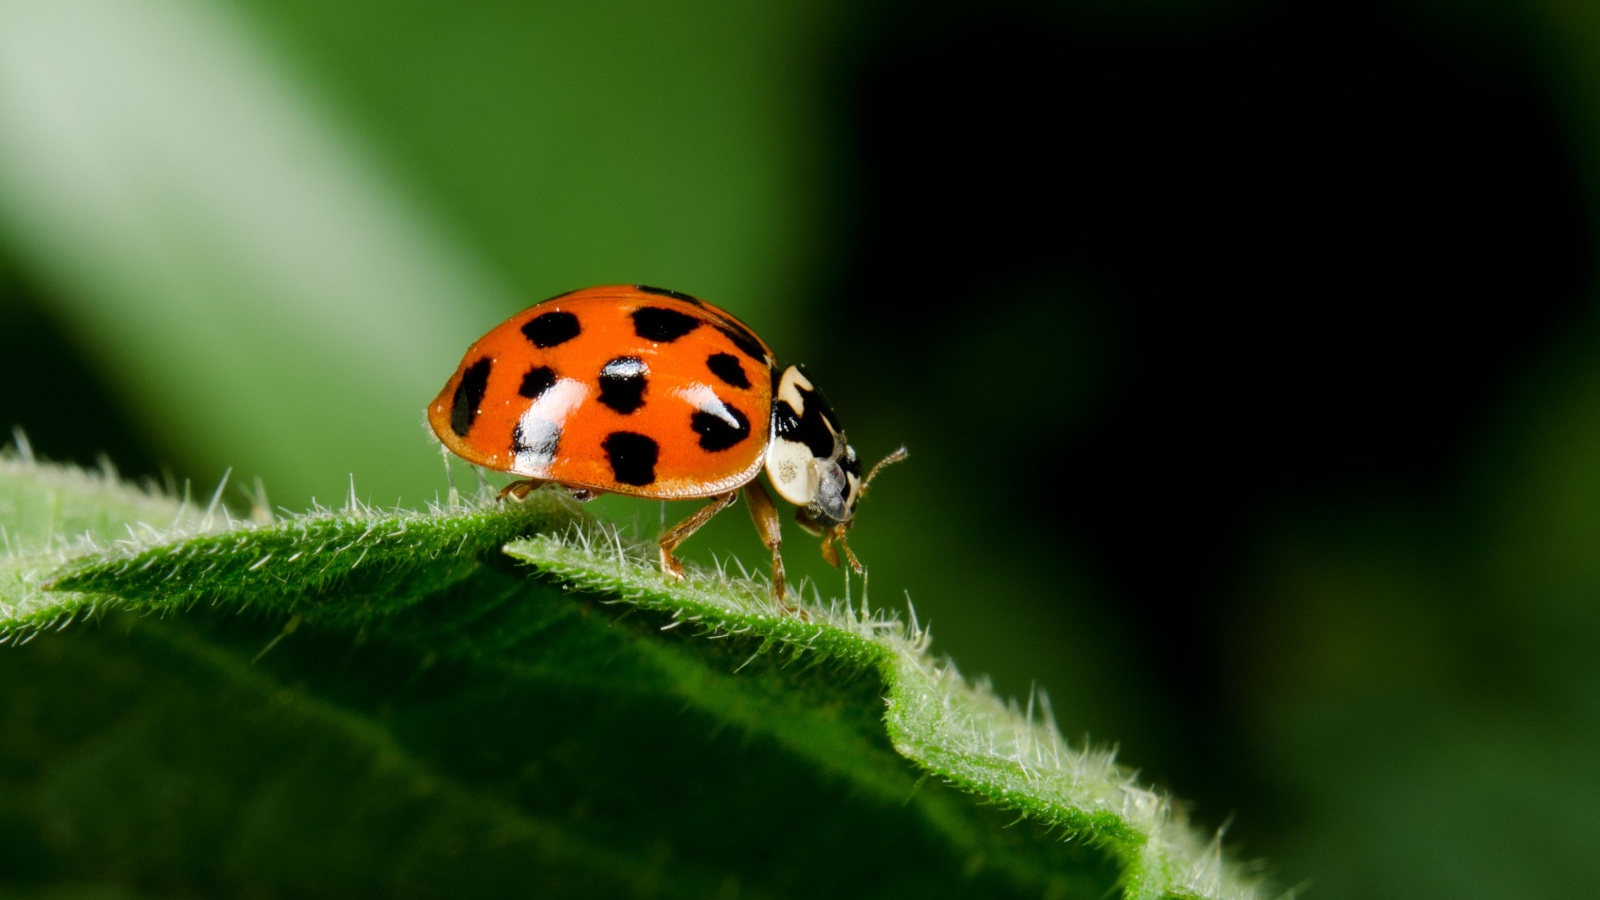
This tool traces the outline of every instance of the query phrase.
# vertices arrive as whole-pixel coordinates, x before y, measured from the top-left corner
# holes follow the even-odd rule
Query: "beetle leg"
[[[770,496],[757,479],[753,479],[744,486],[752,520],[762,542],[772,554],[772,590],[774,598],[785,611],[792,612],[796,609],[786,602],[786,587],[785,572],[781,554],[781,535],[779,514]]]
[[[835,535],[830,531],[822,534],[820,546],[821,553],[825,561],[834,568],[838,568],[840,564],[839,556],[834,545]]]
[[[680,579],[684,577],[683,567],[673,554],[674,549],[718,513],[734,502],[738,496],[738,491],[734,490],[722,495],[714,497],[712,501],[689,517],[676,525],[659,539],[661,569],[664,573],[673,578]]]
[[[518,501],[525,500],[528,495],[540,486],[543,482],[531,479],[513,481],[508,484],[499,492],[498,499],[504,501],[509,495]]]
[[[837,540],[839,546],[843,551],[852,569],[858,574],[863,573],[863,566],[848,546],[844,528],[839,526],[830,536]],[[836,554],[833,559],[836,568],[838,564]]]

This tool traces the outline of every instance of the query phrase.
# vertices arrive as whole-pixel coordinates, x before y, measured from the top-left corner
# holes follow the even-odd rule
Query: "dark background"
[[[905,442],[913,461],[884,474],[854,533],[879,605],[908,594],[944,651],[1009,694],[1046,687],[1065,733],[1121,744],[1124,759],[1176,793],[1287,886],[1310,880],[1315,897],[1567,896],[1600,886],[1595,679],[1600,501],[1600,336],[1593,325],[1595,94],[1579,63],[1600,41],[1564,19],[1582,5],[1261,3],[1112,10],[1091,4],[876,4],[737,17],[728,9],[561,14],[476,2],[449,16],[402,4],[375,28],[355,28],[372,3],[259,5],[239,20],[388,183],[507,286],[450,315],[459,347],[526,303],[582,283],[641,280],[701,294],[740,315],[820,380],[868,462]],[[443,481],[422,437],[391,447],[404,463],[338,456],[337,440],[276,413],[277,450],[227,452],[229,431],[265,427],[243,402],[230,419],[156,376],[129,388],[118,373],[185,346],[129,350],[95,321],[96,281],[71,275],[84,262],[36,235],[48,219],[15,185],[31,176],[12,154],[8,242],[0,245],[0,413],[46,457],[90,463],[103,451],[126,472],[209,486],[231,464],[292,508],[340,497],[350,471],[382,502],[429,496]],[[693,556],[761,557],[742,516],[729,515],[692,543]],[[351,398],[345,416],[415,420],[434,387],[382,404]],[[527,48],[548,30],[595,37],[584,47],[556,60]],[[441,384],[457,360],[396,354],[393,367]],[[803,534],[789,530],[791,563],[838,590]],[[269,393],[307,345],[288,340],[258,379]],[[609,501],[601,508],[655,531],[656,507]],[[315,381],[286,391],[289,413],[341,387]],[[514,227],[522,206],[557,210]],[[122,312],[144,299],[104,289]]]

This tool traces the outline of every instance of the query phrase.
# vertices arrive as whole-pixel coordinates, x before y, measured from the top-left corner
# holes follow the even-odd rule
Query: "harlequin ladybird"
[[[563,486],[581,499],[611,493],[669,500],[711,497],[710,503],[665,533],[659,540],[661,568],[670,576],[684,576],[673,550],[743,492],[762,542],[772,553],[772,590],[784,603],[785,589],[778,510],[757,477],[763,468],[778,495],[799,507],[795,518],[806,531],[821,538],[824,559],[838,567],[837,544],[857,572],[862,568],[845,541],[858,504],[875,474],[885,465],[906,457],[901,447],[863,476],[861,463],[825,400],[799,366],[778,370],[770,347],[735,317],[693,296],[655,287],[618,285],[582,289],[547,300],[511,317],[474,343],[427,412],[431,427],[446,448],[476,465],[525,477],[503,491],[520,497],[545,482]]]

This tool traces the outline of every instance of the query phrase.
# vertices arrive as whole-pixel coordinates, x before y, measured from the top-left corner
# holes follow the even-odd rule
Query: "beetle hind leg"
[[[499,492],[497,499],[502,500],[511,497],[519,501],[525,500],[530,494],[547,484],[553,484],[560,488],[576,502],[585,503],[593,499],[601,492],[591,488],[568,485],[557,482],[534,479],[520,479],[509,483]]]
[[[532,479],[523,479],[508,483],[498,494],[498,499],[503,501],[509,497],[519,501],[524,500],[535,490],[545,482]]]
[[[733,503],[738,497],[738,489],[715,497],[712,501],[689,517],[676,525],[659,539],[660,563],[663,573],[675,579],[685,578],[682,563],[678,561],[673,552],[678,546],[718,513]]]

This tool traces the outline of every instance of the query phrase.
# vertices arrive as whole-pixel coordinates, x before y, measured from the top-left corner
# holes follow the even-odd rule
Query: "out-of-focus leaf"
[[[327,117],[317,112],[273,64],[267,51],[221,9],[188,0],[65,0],[59,3],[0,2],[0,228],[59,286],[60,312],[94,349],[110,381],[143,408],[161,446],[184,459],[272,477],[293,501],[314,490],[329,496],[351,471],[362,470],[379,496],[418,492],[432,469],[417,411],[462,349],[461,332],[506,307],[505,293],[434,225],[409,209]]]
[[[807,193],[795,169],[810,128],[784,127],[805,94],[778,63],[805,51],[806,5],[637,5],[637,15],[599,15],[589,7],[508,5],[478,8],[333,4],[241,10],[195,0],[68,0],[46,4],[0,1],[0,234],[53,284],[60,318],[90,347],[108,382],[139,408],[158,448],[208,480],[228,464],[247,479],[262,475],[288,505],[340,495],[350,472],[361,472],[361,489],[382,500],[432,494],[441,483],[419,415],[470,341],[517,308],[584,282],[661,281],[708,295],[765,326],[792,286]],[[341,102],[363,110],[352,119],[339,113]],[[492,250],[492,265],[464,242]]]

